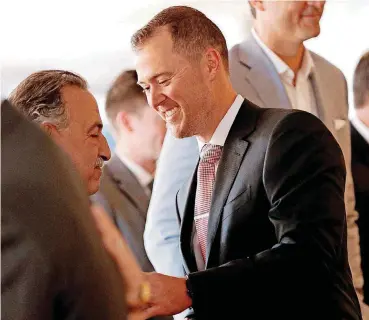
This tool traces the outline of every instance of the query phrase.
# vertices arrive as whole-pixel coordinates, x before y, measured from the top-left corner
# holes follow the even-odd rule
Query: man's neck
[[[118,142],[116,146],[115,152],[120,159],[122,159],[126,158],[133,162],[142,168],[147,172],[154,177],[156,169],[156,161],[154,160],[150,160],[144,159],[141,157],[135,156],[135,154],[129,150],[126,146],[121,143]]]
[[[368,128],[369,128],[369,103],[368,105],[361,108],[356,109],[356,114],[360,121]]]
[[[271,32],[259,27],[257,23],[255,23],[254,28],[257,34],[260,38],[270,50],[274,52],[277,56],[289,66],[294,73],[296,75],[301,67],[304,55],[305,50],[303,42],[297,41],[290,41],[278,36],[278,34]]]
[[[209,141],[212,137],[219,124],[229,109],[232,105],[237,96],[237,94],[231,85],[230,81],[226,81],[228,82],[219,85],[219,89],[215,89],[214,100],[214,111],[211,115],[212,117],[211,121],[207,121],[204,132],[197,135],[198,139],[205,143]]]

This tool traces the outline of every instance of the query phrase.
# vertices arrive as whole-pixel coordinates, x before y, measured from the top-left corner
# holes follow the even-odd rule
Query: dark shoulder
[[[302,130],[307,131],[319,130],[328,131],[328,130],[322,121],[314,115],[304,111],[278,108],[261,108],[250,101],[246,99],[240,110],[240,118],[249,118],[254,119],[257,129],[261,128],[268,131],[279,130]]]

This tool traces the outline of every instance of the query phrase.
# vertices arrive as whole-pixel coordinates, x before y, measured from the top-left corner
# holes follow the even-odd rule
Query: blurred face
[[[273,28],[273,33],[277,34],[282,38],[292,41],[303,41],[318,36],[320,32],[320,20],[324,10],[325,1],[288,1],[277,0],[273,1],[263,1],[262,4],[265,9],[261,11],[257,10],[257,14],[256,19],[263,19],[263,23],[259,24],[264,28]]]
[[[138,115],[133,115],[130,122],[132,130],[130,138],[131,142],[135,147],[136,152],[140,152],[140,158],[151,161],[152,160],[156,161],[159,157],[166,131],[165,123],[163,120],[153,109],[146,105]],[[138,149],[137,146],[141,146]]]
[[[102,128],[102,122],[99,113],[96,101],[90,93],[75,86],[66,86],[62,91],[62,95],[69,118],[69,125],[65,128],[54,131],[52,135],[56,141],[69,155],[79,171],[87,187],[88,193],[91,195],[98,191],[102,165],[104,160],[110,159],[110,151],[106,140],[101,132]]]
[[[201,134],[206,128],[206,120],[209,114],[212,110],[212,95],[210,91],[210,83],[206,76],[205,62],[202,60],[198,62],[189,61],[186,57],[173,51],[173,45],[170,33],[166,30],[162,30],[150,39],[143,46],[136,54],[136,68],[138,76],[138,84],[143,88],[150,106],[155,109],[164,120],[174,136],[181,138]]]

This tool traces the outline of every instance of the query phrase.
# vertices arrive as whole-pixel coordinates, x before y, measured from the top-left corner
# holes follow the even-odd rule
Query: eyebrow
[[[155,74],[147,81],[149,82],[161,76],[163,76],[168,75],[168,76],[172,74],[171,72],[163,72]],[[136,83],[139,85],[145,84],[145,82],[139,81]]]
[[[96,122],[89,127],[87,132],[89,133],[90,132],[97,127],[100,131],[101,130],[103,129],[103,124],[100,122]]]

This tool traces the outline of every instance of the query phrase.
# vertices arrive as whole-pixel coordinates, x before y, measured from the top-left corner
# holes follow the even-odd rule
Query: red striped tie
[[[206,256],[206,249],[208,225],[208,219],[210,211],[211,202],[215,181],[215,169],[222,153],[222,147],[217,145],[205,144],[201,151],[197,174],[197,186],[196,193],[194,217],[197,235],[200,246],[202,256],[205,262]]]

